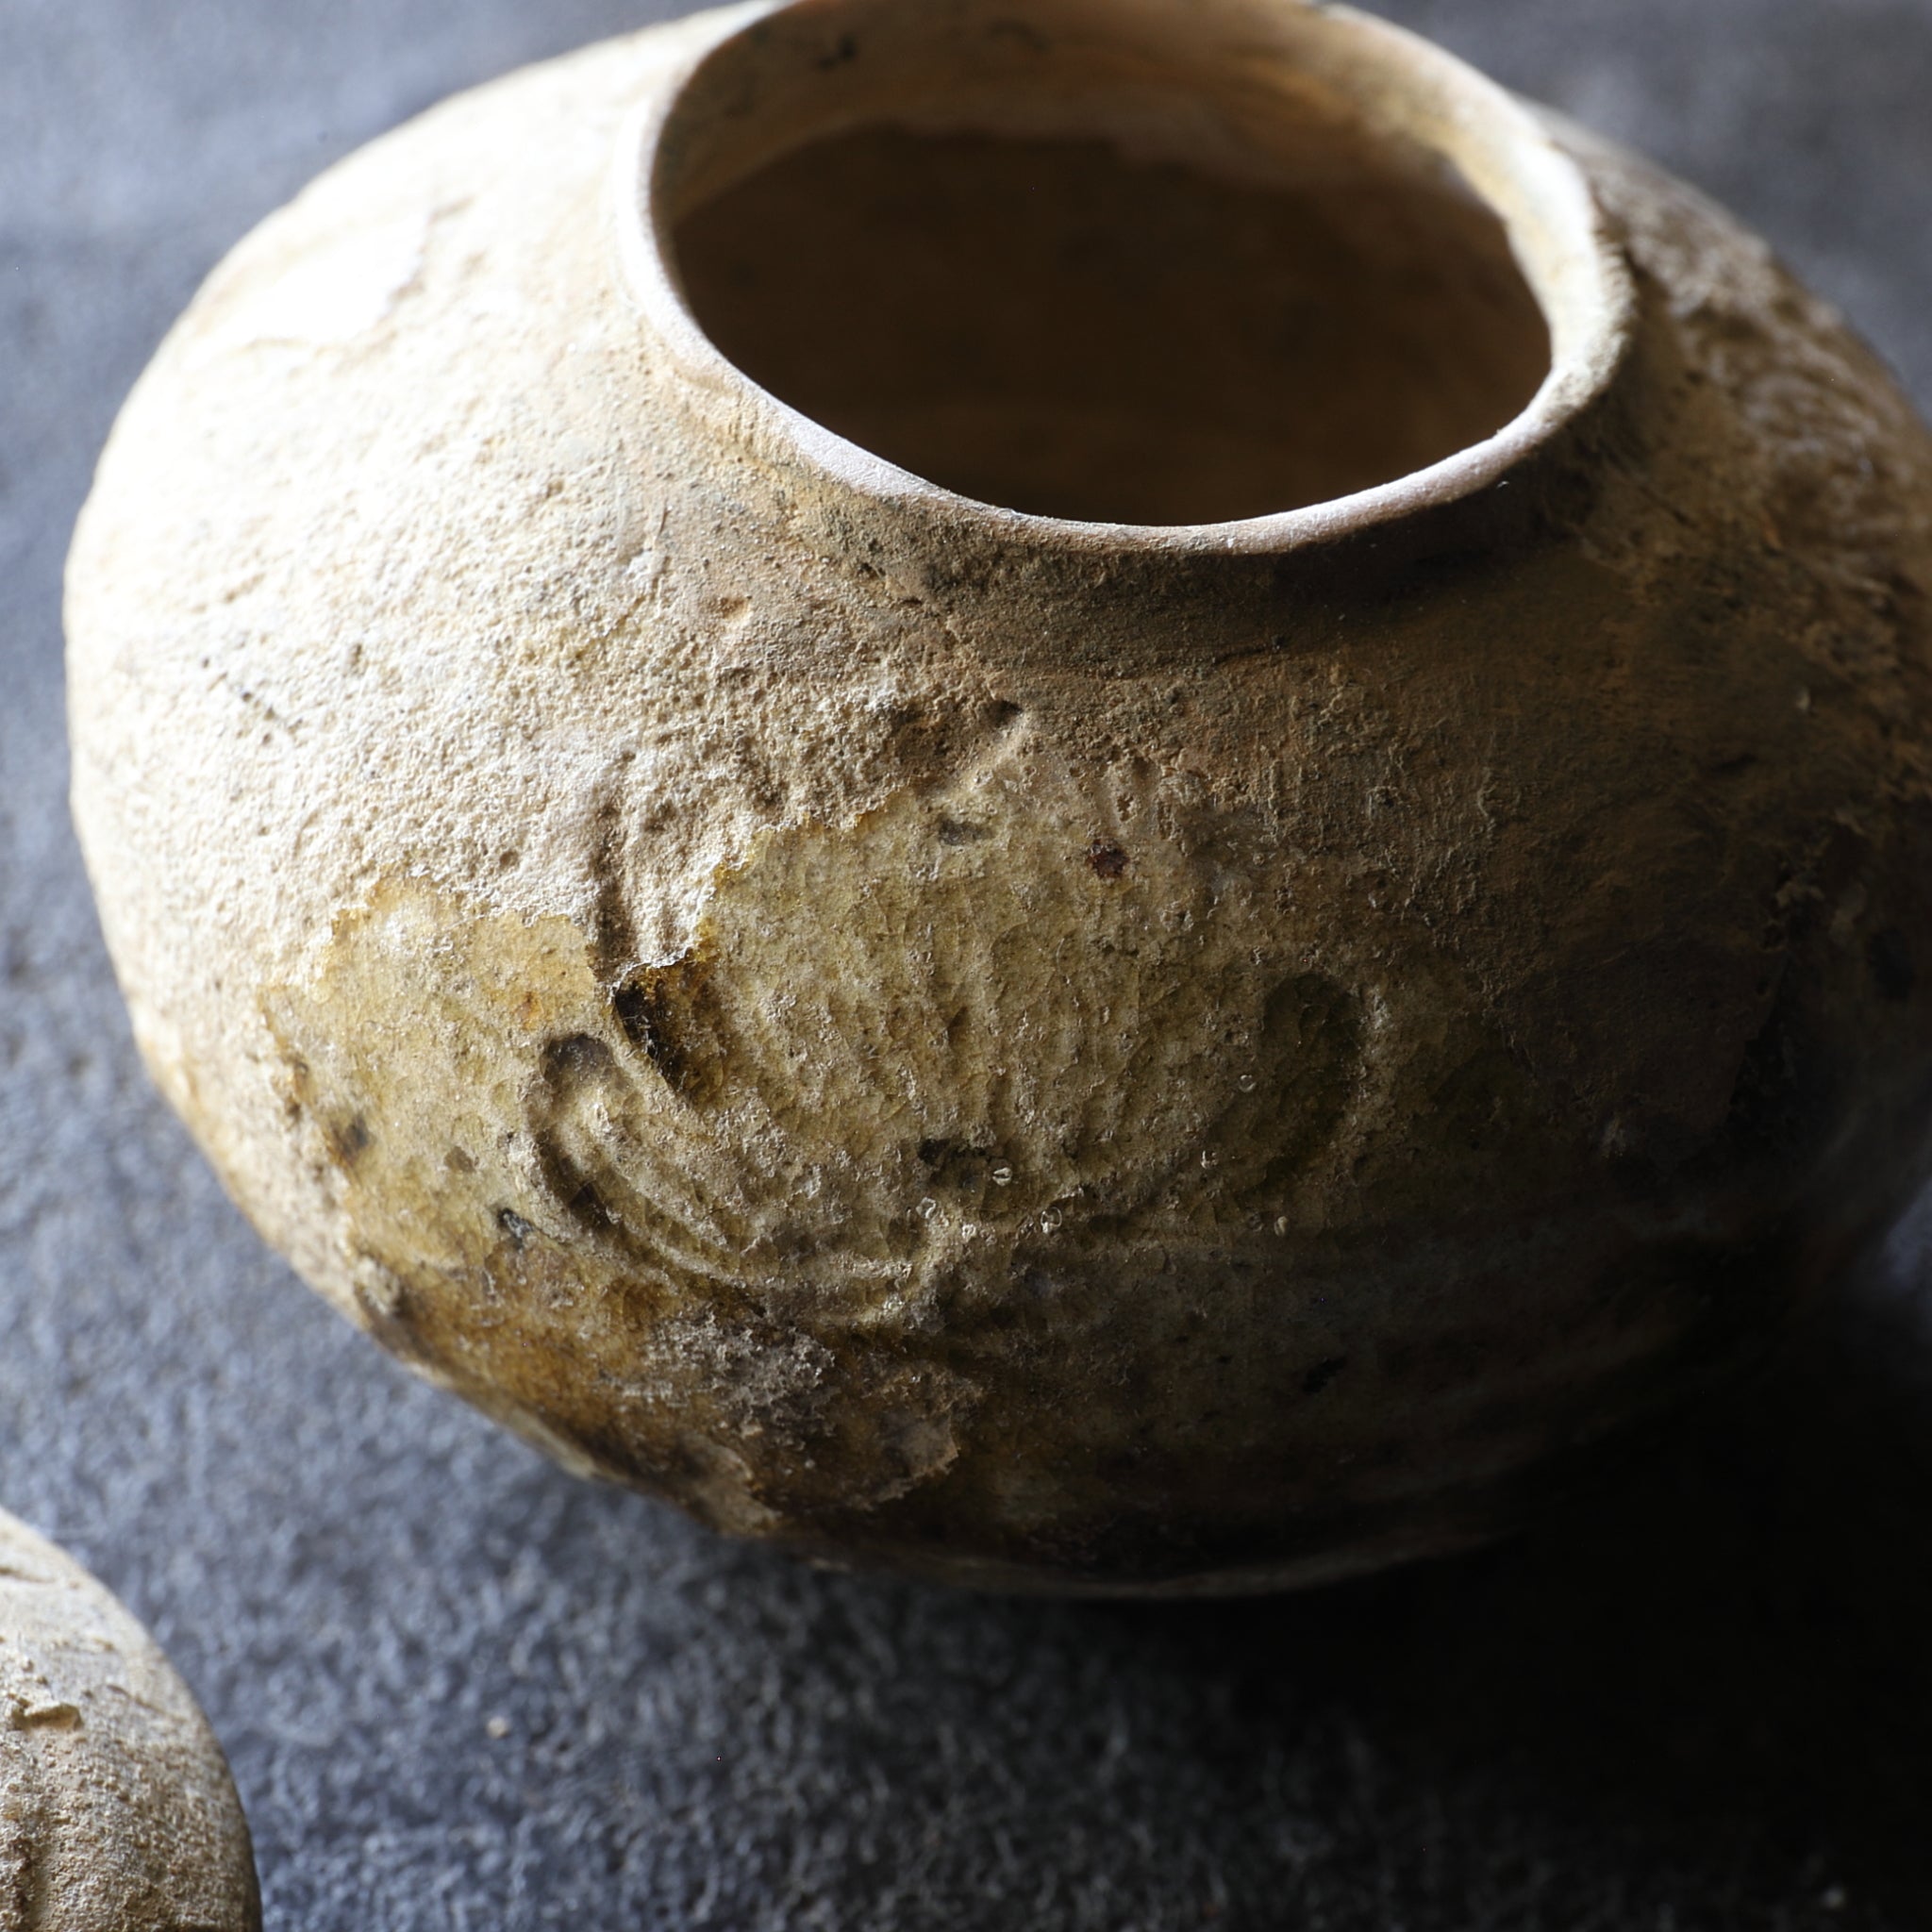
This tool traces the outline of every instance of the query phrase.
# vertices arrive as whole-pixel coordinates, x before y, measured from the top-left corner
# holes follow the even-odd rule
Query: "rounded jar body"
[[[1362,16],[1281,5],[1042,5],[1023,33],[996,8],[872,3],[707,14],[528,72],[446,105],[335,169],[239,248],[168,341],[116,428],[69,578],[77,818],[145,1058],[245,1209],[316,1287],[395,1352],[575,1465],[646,1488],[726,1530],[969,1583],[1091,1591],[1213,1591],[1307,1581],[1489,1535],[1587,1447],[1697,1386],[1892,1217],[1922,1172],[1932,1046],[1926,743],[1932,446],[1878,365],[1756,242],[1694,193]],[[1012,177],[1054,183],[1028,273],[1084,301],[1067,233],[1097,258],[1221,182],[1228,229],[1304,278],[1259,334],[1107,362],[1099,334],[1055,343],[986,276],[946,297],[943,273],[999,232]],[[1275,358],[1290,321],[1343,373],[1278,396],[1201,398]],[[1196,327],[1171,250],[1129,291],[1166,328]]]

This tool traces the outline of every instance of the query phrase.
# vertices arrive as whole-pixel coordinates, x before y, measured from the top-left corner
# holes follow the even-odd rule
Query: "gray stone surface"
[[[599,0],[0,0],[0,1497],[96,1568],[168,1645],[225,1739],[255,1824],[271,1924],[308,1932],[837,1926],[841,1932],[1324,1927],[1340,1932],[1926,1926],[1932,1909],[1932,1296],[1924,1291],[1926,1228],[1900,1236],[1773,1379],[1695,1421],[1536,1535],[1477,1558],[1297,1600],[1158,1611],[991,1601],[812,1573],[714,1541],[639,1499],[578,1485],[391,1366],[306,1293],[235,1216],[136,1066],[65,818],[57,587],[67,533],[115,407],[166,325],[223,249],[321,165],[452,89],[670,9]],[[1862,323],[1924,400],[1932,387],[1932,7],[1917,0],[1402,0],[1387,8],[1511,81],[1657,155],[1744,212]]]

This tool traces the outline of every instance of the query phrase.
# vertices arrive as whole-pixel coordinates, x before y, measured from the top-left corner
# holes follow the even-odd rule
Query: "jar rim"
[[[1418,469],[1346,494],[1243,519],[1192,524],[1088,522],[989,504],[920,475],[844,437],[755,382],[714,343],[694,312],[677,268],[673,230],[686,209],[724,182],[691,192],[693,98],[733,56],[788,27],[839,47],[845,15],[947,15],[952,27],[976,11],[1010,27],[1013,9],[975,0],[753,0],[712,15],[714,26],[625,123],[615,159],[616,226],[625,282],[673,366],[685,379],[728,401],[796,458],[855,494],[924,511],[989,539],[1066,552],[1268,555],[1319,545],[1401,522],[1496,488],[1608,391],[1633,337],[1638,298],[1631,272],[1579,164],[1559,145],[1534,108],[1435,43],[1379,18],[1324,0],[1198,0],[1185,9],[1188,34],[1220,25],[1247,65],[1291,82],[1311,62],[1362,111],[1368,125],[1416,145],[1455,171],[1500,223],[1523,276],[1550,330],[1550,368],[1524,406],[1491,434]],[[1184,12],[1175,0],[1103,0],[1108,16],[1174,21]],[[765,142],[734,179],[824,130]],[[730,111],[742,126],[759,106],[741,86]]]

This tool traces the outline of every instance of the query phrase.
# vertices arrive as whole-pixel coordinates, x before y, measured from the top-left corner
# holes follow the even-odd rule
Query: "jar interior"
[[[1370,126],[1345,90],[1284,57],[1264,88],[1205,64],[1201,12],[1117,6],[1014,43],[1004,9],[885,7],[803,7],[712,64],[709,119],[675,150],[689,179],[662,230],[689,310],[718,350],[754,382],[817,423],[919,477],[990,506],[1088,523],[1183,525],[1255,518],[1342,497],[1414,473],[1490,437],[1526,408],[1552,368],[1552,333],[1501,221],[1441,152],[1396,126]],[[1131,18],[1189,25],[1167,57],[1146,35],[1123,57],[1119,24]],[[924,48],[908,21],[944,21]]]

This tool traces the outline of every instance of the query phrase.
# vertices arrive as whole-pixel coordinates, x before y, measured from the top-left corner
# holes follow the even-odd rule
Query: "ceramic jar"
[[[261,1909],[250,1835],[224,1755],[190,1692],[151,1638],[93,1576],[19,1521],[0,1511],[0,1907],[9,1932],[260,1932]]]
[[[1363,14],[1270,0],[810,0],[708,13],[534,69],[447,104],[340,165],[242,244],[206,287],[126,406],[77,537],[70,576],[75,813],[145,1058],[244,1209],[317,1289],[406,1360],[565,1459],[806,1553],[1000,1587],[1184,1592],[1301,1583],[1491,1535],[1597,1442],[1703,1385],[1890,1220],[1923,1173],[1932,1052],[1927,751],[1932,442],[1873,357],[1752,238],[1697,194]]]

